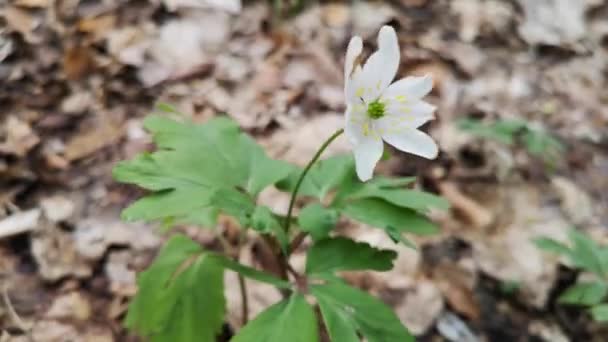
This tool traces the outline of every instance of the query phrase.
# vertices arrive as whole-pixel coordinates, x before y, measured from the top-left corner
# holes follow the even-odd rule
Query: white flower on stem
[[[397,72],[400,59],[400,51],[395,30],[389,26],[382,26],[378,38],[378,50],[370,56],[362,67],[357,62],[363,46],[361,38],[357,36],[353,37],[348,45],[345,62],[345,94],[347,105],[345,131],[347,138],[353,146],[358,177],[363,181],[371,179],[375,166],[383,154],[383,140],[399,150],[434,160],[438,153],[438,148],[433,139],[417,128],[433,118],[435,108],[421,99],[431,91],[433,83],[431,77],[407,77],[390,84]]]

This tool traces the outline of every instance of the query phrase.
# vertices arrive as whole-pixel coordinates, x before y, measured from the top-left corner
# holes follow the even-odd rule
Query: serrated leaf
[[[586,282],[582,283],[576,284],[566,290],[559,298],[560,303],[568,304],[583,305],[587,306],[599,304],[604,299],[608,293],[608,285],[600,282]]]
[[[146,220],[170,218],[179,221],[200,218],[207,219],[211,216],[191,215],[194,211],[216,213],[218,205],[213,201],[226,199],[225,193],[218,194],[218,190],[227,191],[247,191],[253,198],[264,188],[277,182],[288,175],[292,167],[286,163],[272,160],[266,156],[262,148],[256,144],[254,140],[239,132],[238,126],[228,118],[215,118],[202,125],[183,123],[161,116],[149,116],[143,124],[153,135],[158,151],[136,157],[132,160],[119,163],[113,170],[115,179],[122,182],[134,184],[155,192],[126,210],[125,216],[131,219],[142,219]],[[231,214],[240,215],[252,206],[235,211],[235,207],[222,202],[220,206]]]
[[[261,313],[253,320],[240,330],[237,335],[232,338],[230,342],[283,342],[287,341],[294,342],[317,342],[319,338],[317,323],[313,309],[306,301],[303,295],[295,292],[290,298],[282,301],[270,307]]]
[[[318,301],[326,327],[333,342],[352,342],[359,341],[356,334],[358,331],[368,342],[413,342],[414,338],[402,324],[399,319],[389,307],[384,303],[364,292],[344,284],[336,282],[322,285],[311,285],[310,291]]]
[[[596,305],[591,308],[590,311],[593,318],[596,322],[608,322],[608,304],[599,304],[601,305]]]
[[[344,179],[350,176],[354,169],[354,161],[351,155],[340,155],[319,161],[311,168],[301,184],[298,194],[302,196],[310,196],[322,199],[328,194],[330,190],[337,187],[343,183]],[[302,171],[301,169],[295,168],[289,176],[279,183],[279,188],[284,191],[292,192]]]
[[[274,160],[267,157],[263,149],[252,140],[250,138],[248,143],[249,149],[249,170],[248,179],[245,188],[247,192],[255,196],[265,188],[278,182],[283,179],[287,178],[291,172],[293,172],[293,166],[285,162],[278,160]]]
[[[287,235],[276,216],[272,212],[268,207],[264,206],[257,206],[254,211],[251,218],[251,225],[253,229],[259,232],[267,234],[271,234],[275,236],[278,240],[281,245],[282,250],[286,253],[289,244],[289,240]]]
[[[215,342],[217,334],[223,325],[225,310],[223,275],[223,268],[212,258],[207,257],[199,245],[185,236],[177,235],[169,240],[152,265],[138,276],[138,292],[130,304],[126,320],[127,327],[155,341],[187,341]]]
[[[249,225],[249,219],[255,208],[255,204],[252,198],[242,192],[232,188],[218,188],[211,197],[210,201],[214,206],[218,208],[223,212],[239,219],[241,225],[245,226]]]
[[[380,249],[373,247],[367,243],[359,242],[343,237],[337,237],[335,238],[328,238],[315,242],[307,254],[306,273],[310,275],[332,273],[340,271],[372,270],[377,271],[386,271],[393,268],[393,262],[397,255],[395,251],[384,249]]]
[[[257,270],[239,263],[224,256],[215,254],[209,258],[214,258],[220,265],[233,271],[237,272],[246,277],[262,282],[267,283],[279,288],[287,289],[291,289],[292,287],[291,283],[287,281],[278,278],[272,275],[262,271]]]
[[[422,235],[429,235],[437,232],[437,228],[425,217],[411,209],[399,207],[383,200],[377,199],[362,199],[347,202],[344,208],[340,209],[342,213],[350,218],[379,228],[386,229],[390,227],[394,230]]]
[[[217,212],[211,205],[210,197],[214,194],[209,189],[205,188],[193,187],[173,191],[171,190],[160,191],[140,199],[133,203],[121,213],[122,219],[129,221],[143,220],[148,221],[164,218],[182,217],[182,221],[191,222],[198,217],[200,223],[205,223],[205,225],[213,225],[217,217]],[[193,216],[193,213],[198,213],[200,216]]]
[[[331,230],[335,228],[339,218],[339,212],[334,209],[324,207],[318,203],[312,203],[303,208],[298,215],[298,224],[302,231],[310,233],[314,240],[318,240],[327,237]]]

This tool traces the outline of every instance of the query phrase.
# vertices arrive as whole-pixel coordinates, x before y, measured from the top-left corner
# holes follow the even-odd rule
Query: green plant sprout
[[[581,269],[592,274],[596,278],[591,280],[580,281],[566,290],[558,299],[559,304],[576,305],[588,308],[589,311],[594,320],[598,322],[608,322],[608,303],[607,299],[608,291],[608,246],[601,246],[584,234],[572,229],[569,233],[570,244],[566,245],[562,243],[549,238],[539,238],[534,241],[537,246],[546,251],[560,255],[565,256],[573,267]]]
[[[491,139],[510,146],[516,143],[522,144],[529,154],[541,159],[549,165],[554,165],[564,150],[564,145],[545,130],[530,124],[522,120],[499,120],[492,123],[484,123],[480,120],[474,119],[462,119],[458,121],[458,128],[471,134],[482,138]]]
[[[151,265],[137,277],[138,292],[130,303],[125,323],[132,331],[153,341],[214,342],[225,321],[226,301],[224,290],[224,271],[229,270],[238,273],[243,326],[230,341],[237,342],[314,342],[320,340],[320,325],[333,342],[353,342],[362,339],[372,342],[403,342],[415,340],[392,310],[380,300],[346,283],[339,275],[344,271],[389,271],[398,253],[338,235],[334,230],[343,217],[383,230],[395,243],[411,244],[404,234],[433,235],[438,228],[425,216],[431,208],[448,209],[448,203],[437,195],[407,188],[416,181],[413,177],[403,178],[373,177],[373,169],[383,154],[383,139],[403,151],[430,157],[437,155],[437,147],[431,138],[416,129],[431,118],[434,108],[421,100],[433,87],[429,77],[407,77],[392,84],[399,62],[396,34],[391,27],[382,27],[379,37],[379,49],[363,66],[355,65],[356,56],[361,52],[361,39],[355,36],[349,45],[345,73],[347,79],[346,94],[361,94],[349,99],[345,126],[326,139],[304,169],[286,162],[270,158],[252,138],[240,131],[238,125],[227,117],[218,117],[201,124],[171,119],[178,112],[167,104],[158,108],[167,115],[150,115],[144,122],[144,128],[152,134],[157,149],[120,163],[112,170],[116,181],[137,185],[149,192],[122,212],[124,220],[162,221],[168,228],[183,222],[209,228],[218,226],[219,215],[233,217],[242,232],[235,248],[218,233],[218,239],[223,242],[223,250],[209,250],[183,234],[176,234],[170,237]],[[249,321],[246,278],[273,285],[284,298]],[[243,264],[238,260],[243,240],[252,236],[266,243],[280,270],[275,272]],[[259,203],[258,195],[269,186],[290,194],[289,210],[284,216]],[[353,146],[354,155],[340,155],[320,160],[325,149],[344,132]],[[313,241],[307,252],[304,271],[297,271],[290,263],[290,256],[309,235]],[[367,112],[365,105],[383,100],[382,115],[361,116]],[[298,198],[307,204],[297,213],[295,209]],[[384,130],[389,123],[393,130]]]

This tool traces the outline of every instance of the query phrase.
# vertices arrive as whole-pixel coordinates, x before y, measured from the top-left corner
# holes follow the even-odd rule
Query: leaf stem
[[[295,202],[299,189],[305,177],[311,168],[328,146],[338,137],[344,132],[344,129],[339,129],[323,143],[319,149],[312,158],[301,173],[299,178],[291,195],[289,207],[287,215],[283,225],[285,233],[289,233],[289,231],[292,215]]]
[[[249,309],[248,300],[247,286],[243,275],[237,272],[240,293],[241,299],[241,311],[242,325],[244,326],[247,324],[248,320]]]

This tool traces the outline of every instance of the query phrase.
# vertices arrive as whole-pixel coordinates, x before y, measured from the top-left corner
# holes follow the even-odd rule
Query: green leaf
[[[352,175],[354,168],[354,161],[352,155],[339,155],[318,162],[312,167],[300,186],[298,195],[316,197],[321,200],[328,194],[330,190],[341,185],[345,179]],[[286,179],[279,183],[278,187],[283,191],[292,192],[302,171],[302,170],[296,167]]]
[[[221,188],[216,190],[212,197],[210,202],[225,213],[235,217],[239,219],[242,226],[249,226],[249,219],[255,208],[255,204],[252,198],[246,194],[235,189],[229,188]]]
[[[306,301],[303,295],[295,292],[290,298],[282,301],[270,307],[260,314],[252,321],[239,331],[237,335],[232,338],[230,342],[283,342],[287,341],[294,342],[315,342],[319,341],[318,327],[313,309]]]
[[[303,208],[298,215],[298,224],[303,231],[310,233],[314,240],[318,240],[328,236],[331,230],[335,228],[339,218],[339,213],[337,210],[323,207],[320,203],[312,203]]]
[[[245,188],[249,193],[255,196],[265,188],[270,185],[272,185],[287,177],[293,170],[293,166],[285,162],[268,158],[263,149],[250,139],[248,144],[250,152],[249,157],[249,173],[247,182]]]
[[[393,242],[397,243],[401,242],[402,243],[406,246],[411,248],[415,250],[417,250],[417,246],[410,240],[406,237],[405,237],[403,232],[396,229],[392,227],[389,226],[384,229],[389,237]]]
[[[158,102],[156,105],[156,110],[163,112],[168,113],[180,114],[178,110],[175,107],[170,104],[162,102]]]
[[[514,142],[514,138],[517,131],[524,128],[518,125],[508,126],[509,125],[483,124],[480,120],[470,119],[463,119],[458,121],[458,126],[460,129],[478,137],[492,139],[511,146]]]
[[[359,333],[370,342],[405,342],[414,341],[413,337],[403,325],[393,311],[382,302],[362,291],[341,283],[336,282],[322,285],[311,285],[310,292],[314,295],[318,302],[326,326],[332,342],[352,342],[359,341],[355,332]]]
[[[430,193],[415,190],[411,190],[390,188],[384,188],[376,186],[365,186],[349,196],[349,199],[377,198],[382,199],[398,206],[412,209],[423,212],[427,211],[431,208],[435,208],[443,210],[447,210],[449,207],[449,202],[441,197]]]
[[[544,237],[541,237],[533,239],[534,244],[539,248],[548,252],[551,252],[556,254],[569,256],[571,255],[571,251],[568,246],[565,245],[558,241],[548,238]]]
[[[427,219],[412,209],[402,208],[380,199],[362,199],[349,202],[341,210],[343,214],[354,220],[360,221],[373,226],[384,229],[390,229],[402,232],[407,232],[422,235],[429,235],[437,232],[437,228]]]
[[[593,318],[596,322],[608,322],[608,304],[599,304],[601,305],[596,305],[591,308],[591,314]]]
[[[574,285],[566,290],[559,298],[560,303],[568,304],[583,305],[587,306],[599,304],[604,299],[608,293],[608,285],[600,282],[588,282],[584,283],[581,283]]]
[[[215,254],[213,256],[209,256],[209,258],[214,258],[217,262],[219,264],[226,268],[239,273],[246,277],[262,282],[267,283],[279,288],[286,289],[291,289],[292,287],[291,283],[287,281],[278,278],[270,274],[255,269],[239,263],[224,256]]]
[[[124,217],[133,220],[175,219],[175,222],[190,221],[212,221],[219,207],[229,214],[238,215],[242,222],[248,210],[254,207],[242,198],[237,200],[233,192],[242,192],[241,197],[247,192],[251,195],[250,202],[264,188],[273,184],[286,177],[293,168],[291,165],[268,158],[261,147],[256,144],[254,140],[240,132],[237,125],[228,118],[215,118],[203,124],[182,123],[165,117],[151,116],[144,121],[145,127],[153,134],[154,140],[158,148],[156,152],[140,155],[132,160],[119,163],[113,170],[114,178],[121,182],[135,184],[154,192],[125,211]],[[237,203],[245,204],[243,208],[236,208]],[[195,211],[200,214],[192,215]]]
[[[286,254],[289,243],[288,237],[276,216],[272,212],[268,207],[264,206],[257,206],[254,211],[251,220],[251,224],[253,229],[262,233],[268,234],[272,234],[277,237],[282,249]]]
[[[210,198],[214,193],[207,188],[193,187],[189,188],[181,188],[178,190],[170,190],[160,191],[138,200],[125,209],[121,214],[122,219],[129,221],[143,220],[148,221],[166,218],[181,217],[185,221],[189,222],[196,217],[192,213],[199,213],[198,218],[207,225],[214,225],[217,217],[217,211],[212,208]]]
[[[338,237],[334,238],[328,238],[315,242],[307,254],[306,273],[310,275],[318,274],[331,273],[339,271],[371,270],[380,271],[386,271],[393,268],[393,262],[397,255],[396,251],[375,248],[367,243],[354,241],[344,237]]]
[[[603,254],[600,247],[591,239],[585,235],[573,229],[569,233],[569,237],[573,244],[571,256],[572,262],[578,266],[588,270],[602,277],[607,274],[608,265],[606,264],[607,260],[602,259]]]
[[[559,157],[561,152],[564,150],[564,145],[543,129],[535,128],[528,128],[522,137],[522,140],[528,152],[533,155],[542,158],[546,161],[551,161]]]
[[[127,327],[155,341],[187,341],[215,342],[217,334],[223,325],[225,310],[223,267],[203,252],[200,246],[185,236],[177,235],[169,240],[152,265],[138,276],[138,292],[130,304],[126,320]]]

